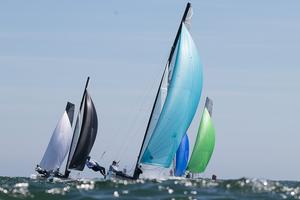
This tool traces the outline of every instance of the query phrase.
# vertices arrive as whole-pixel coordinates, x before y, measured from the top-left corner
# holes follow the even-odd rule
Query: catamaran
[[[187,141],[187,135],[182,139],[181,144],[177,151],[176,158],[175,172],[175,176],[184,176],[186,170],[193,175],[198,174],[204,172],[211,158],[214,149],[215,143],[215,130],[212,121],[211,116],[212,118],[212,113],[213,103],[211,99],[207,97],[206,100],[204,109],[201,120],[199,126],[195,142],[192,154],[190,159],[188,162],[189,149]]]
[[[58,126],[55,130],[50,141],[47,149],[40,164],[41,168],[49,172],[52,171],[57,172],[53,175],[63,178],[68,178],[71,170],[76,170],[81,171],[84,169],[86,160],[94,144],[97,135],[98,123],[98,119],[95,107],[91,97],[88,92],[87,87],[89,82],[89,78],[88,76],[86,83],[77,118],[75,127],[73,133],[71,127],[73,119],[74,109],[74,105],[69,103],[67,104],[66,114],[64,113],[63,117]],[[65,172],[62,176],[58,171],[62,163],[66,156],[67,152],[69,152],[68,157],[66,163]]]
[[[173,44],[163,73],[150,116],[135,166],[135,169],[132,178],[137,179],[142,172],[140,167],[149,166],[158,166],[164,168],[169,168],[183,136],[186,132],[193,118],[197,108],[201,94],[202,86],[202,67],[196,46],[190,34],[189,29],[191,25],[192,10],[190,2],[188,3],[183,16]]]

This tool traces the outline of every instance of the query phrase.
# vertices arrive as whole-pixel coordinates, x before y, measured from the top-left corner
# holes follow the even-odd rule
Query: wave
[[[36,178],[14,177],[0,177],[0,199],[88,199],[113,199],[117,198],[122,199],[210,199],[294,199],[300,199],[300,183],[293,181],[277,181],[258,179],[243,178],[235,180],[220,180],[214,181],[206,179],[187,179],[183,178],[165,179],[141,179],[136,181],[118,180],[88,179],[73,180],[69,179],[67,180],[55,179],[49,180]]]

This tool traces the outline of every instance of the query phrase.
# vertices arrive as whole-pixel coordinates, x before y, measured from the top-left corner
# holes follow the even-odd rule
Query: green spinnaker
[[[200,173],[204,172],[208,164],[213,152],[215,144],[215,131],[210,114],[206,107],[205,107],[199,127],[197,136],[192,154],[190,160],[188,164],[187,170],[193,173]]]

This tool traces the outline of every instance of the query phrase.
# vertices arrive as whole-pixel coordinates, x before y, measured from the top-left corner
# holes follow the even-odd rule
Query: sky
[[[99,121],[98,137],[90,155],[107,168],[112,160],[120,160],[120,166],[130,168],[134,165],[140,147],[163,70],[181,18],[187,2],[177,0],[155,1],[98,1],[94,0],[84,1],[59,0],[49,1],[17,1],[13,0],[0,2],[0,127],[0,176],[30,176],[34,171],[34,167],[41,159],[54,129],[63,112],[67,101],[75,103],[77,112],[87,75],[91,77],[89,90],[97,110]],[[283,180],[299,180],[300,125],[299,121],[300,105],[300,61],[299,57],[300,47],[300,2],[295,0],[286,1],[256,0],[251,1],[223,0],[199,1],[191,1],[194,12],[191,33],[200,53],[204,69],[203,91],[197,112],[188,131],[191,144],[194,142],[206,95],[214,100],[213,119],[216,131],[216,146],[210,163],[203,177],[209,177],[214,174],[223,179],[232,179],[244,177]],[[99,176],[86,169],[80,176]]]

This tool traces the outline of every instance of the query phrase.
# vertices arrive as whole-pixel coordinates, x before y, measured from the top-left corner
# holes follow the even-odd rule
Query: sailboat
[[[207,97],[206,100],[204,109],[200,123],[198,131],[193,150],[192,154],[187,167],[187,171],[191,172],[192,173],[200,173],[204,172],[209,162],[213,152],[215,144],[215,130],[212,121],[211,116],[212,118],[212,113],[213,103],[211,99]]]
[[[61,120],[58,124],[53,134],[46,151],[40,164],[40,166],[43,170],[50,171],[57,171],[61,165],[67,154],[69,152],[66,164],[65,171],[64,175],[57,173],[53,175],[62,178],[68,178],[71,170],[75,170],[82,171],[84,168],[86,160],[94,144],[97,135],[98,123],[98,119],[95,107],[90,95],[87,90],[87,87],[89,82],[89,78],[88,76],[86,83],[77,118],[75,127],[73,133],[71,128],[73,119],[74,111],[74,105],[70,103],[67,104],[67,108]]]
[[[188,136],[189,135],[185,134],[181,141],[180,145],[176,153],[174,171],[174,175],[177,176],[183,176],[185,173],[188,162],[189,154],[189,141]]]
[[[83,95],[80,106],[79,113],[78,113],[71,144],[65,170],[65,177],[69,176],[71,170],[83,171],[85,164],[87,158],[94,144],[97,135],[98,125],[98,119],[95,107],[91,97],[87,89],[90,78],[88,76],[86,83]]]
[[[193,118],[197,108],[201,94],[202,86],[202,67],[197,49],[188,29],[191,24],[192,11],[191,4],[188,2],[173,44],[162,76],[148,123],[137,159],[133,176],[132,179],[138,179],[141,172],[141,165],[152,165],[164,168],[169,168],[171,164],[183,136],[186,132]]]
[[[48,172],[57,170],[60,167],[64,160],[69,150],[72,136],[72,125],[75,107],[73,103],[67,102],[66,108],[53,133],[50,140],[46,150],[41,161],[39,165],[42,169],[48,171]]]
[[[192,173],[203,173],[205,170],[209,162],[213,152],[215,144],[215,130],[211,119],[212,115],[212,111],[213,103],[211,99],[207,97],[206,100],[204,109],[202,117],[199,126],[194,146],[193,151],[191,157],[189,161],[188,160],[189,149],[187,141],[187,136],[188,135],[184,136],[178,149],[176,155],[175,176],[183,176],[186,170]]]

